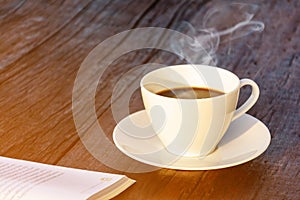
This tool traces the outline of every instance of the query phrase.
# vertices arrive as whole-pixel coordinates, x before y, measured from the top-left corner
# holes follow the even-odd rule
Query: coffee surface
[[[214,89],[210,88],[194,87],[183,87],[179,88],[176,88],[163,90],[156,93],[157,94],[163,96],[174,98],[189,99],[200,99],[214,97],[219,96],[225,94],[224,92]]]

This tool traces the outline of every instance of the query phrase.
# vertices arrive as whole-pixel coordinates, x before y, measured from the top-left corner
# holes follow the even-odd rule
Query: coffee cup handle
[[[258,100],[259,94],[260,93],[258,85],[252,80],[250,79],[241,79],[240,82],[240,86],[238,87],[242,88],[243,86],[250,85],[252,87],[252,91],[250,97],[246,100],[244,104],[242,105],[236,110],[232,119],[232,121],[238,118],[249,110],[256,102]]]

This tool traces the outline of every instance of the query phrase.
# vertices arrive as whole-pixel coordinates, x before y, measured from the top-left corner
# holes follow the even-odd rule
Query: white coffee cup
[[[167,150],[175,155],[184,156],[205,156],[214,151],[214,150],[228,128],[231,122],[239,117],[249,110],[255,103],[259,96],[259,89],[256,83],[249,79],[239,79],[236,75],[229,71],[221,68],[203,65],[178,65],[160,68],[145,75],[142,79],[140,84],[144,106],[149,117],[154,130]],[[205,98],[197,98],[189,99],[168,97],[156,94],[164,90],[178,88],[184,88],[186,87],[209,88],[224,92],[224,94],[215,97]],[[249,84],[252,88],[252,93],[245,103],[237,109],[236,108],[239,97],[240,88]]]

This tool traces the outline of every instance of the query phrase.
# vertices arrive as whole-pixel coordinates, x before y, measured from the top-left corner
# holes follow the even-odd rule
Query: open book
[[[82,200],[86,199],[90,200],[101,199],[109,199],[119,194],[135,182],[134,180],[128,178],[124,175],[120,175],[69,168],[32,162],[21,160],[8,158],[0,156],[0,199],[3,200],[68,200]]]

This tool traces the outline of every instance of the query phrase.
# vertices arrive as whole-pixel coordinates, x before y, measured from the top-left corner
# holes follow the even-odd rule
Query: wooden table
[[[258,158],[241,165],[224,169],[205,171],[184,171],[165,169],[159,169],[145,173],[133,173],[113,169],[91,155],[77,133],[72,112],[72,93],[77,73],[83,61],[96,46],[108,38],[120,32],[135,28],[152,26],[178,30],[182,21],[186,21],[197,27],[201,26],[203,13],[212,8],[218,8],[220,4],[216,1],[156,1],[120,1],[81,1],[77,0],[49,1],[12,0],[0,2],[0,134],[0,155],[51,164],[114,173],[123,173],[138,181],[115,199],[300,199],[300,134],[299,110],[300,44],[300,2],[296,0],[286,1],[262,1],[257,4],[260,9],[253,19],[265,22],[265,30],[261,33],[254,33],[246,37],[221,45],[217,52],[218,58],[218,66],[231,70],[239,76],[254,79],[260,86],[261,94],[257,103],[248,113],[264,122],[270,130],[272,138],[269,148]],[[166,65],[185,63],[178,56],[164,51],[149,49],[141,49],[123,55],[112,63],[101,77],[96,91],[95,105],[98,121],[110,142],[113,129],[118,121],[113,118],[112,109],[113,102],[111,98],[114,87],[124,74],[138,66],[147,63],[160,63]],[[126,157],[115,148],[111,151],[99,146],[106,159],[111,163],[124,161],[130,167],[138,163]],[[144,108],[138,90],[130,99],[129,112],[133,113]],[[130,74],[128,82],[141,78],[141,74],[134,76]],[[245,99],[249,93],[246,89],[241,95],[241,99]],[[90,124],[83,130],[90,131]]]

